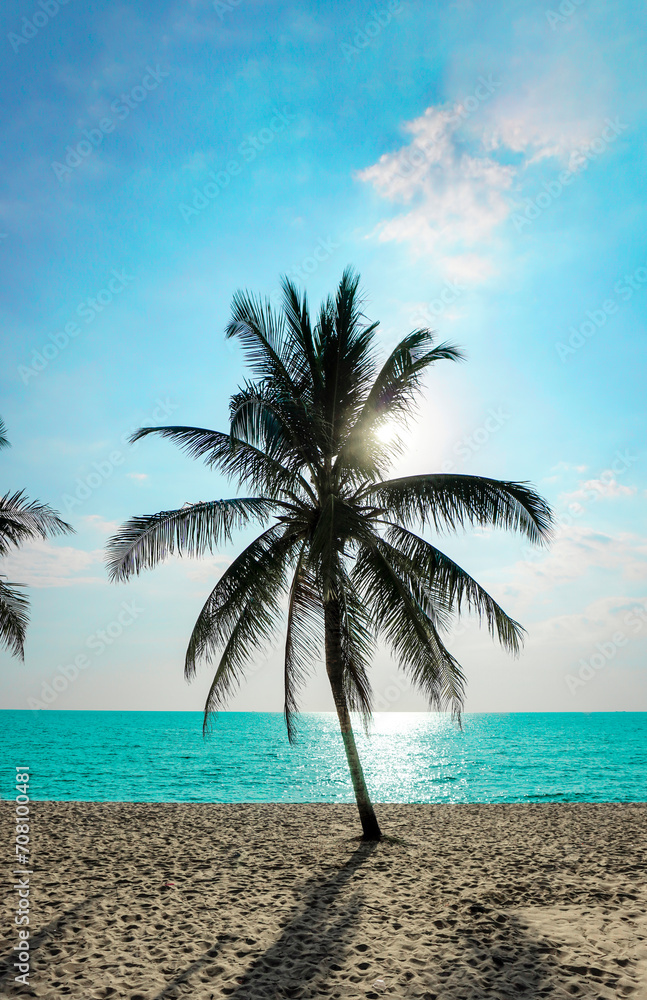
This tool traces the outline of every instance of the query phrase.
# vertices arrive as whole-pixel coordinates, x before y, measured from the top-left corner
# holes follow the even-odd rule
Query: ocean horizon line
[[[575,710],[571,709],[535,710],[507,710],[495,711],[491,710],[467,711],[461,713],[461,719],[472,716],[493,715],[501,716],[518,715],[615,715],[619,714],[646,715],[647,710],[621,709],[610,710],[606,709]],[[26,713],[43,712],[50,714],[59,713],[64,714],[84,712],[102,714],[186,714],[204,716],[203,710],[197,709],[106,709],[72,708],[62,709],[54,708],[38,709],[0,708],[0,712],[22,712]],[[434,716],[451,719],[451,713],[435,710],[375,710],[371,716],[380,716],[415,715],[427,717]],[[272,711],[247,709],[233,710],[223,709],[214,713],[214,718],[227,715],[274,715],[283,717],[284,713],[278,709]],[[317,715],[326,716],[336,716],[335,710],[310,710],[295,713],[296,717]],[[361,713],[352,712],[353,716]]]

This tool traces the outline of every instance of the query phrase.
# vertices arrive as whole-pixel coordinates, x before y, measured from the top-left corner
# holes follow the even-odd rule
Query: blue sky
[[[229,396],[243,376],[240,353],[223,335],[233,292],[242,286],[271,296],[284,272],[293,274],[315,302],[334,286],[347,262],[360,270],[370,319],[380,319],[383,350],[414,326],[428,325],[467,350],[468,364],[435,368],[402,470],[446,469],[533,482],[555,506],[561,521],[550,550],[532,554],[519,539],[484,531],[442,542],[529,629],[525,653],[513,662],[471,624],[452,641],[469,677],[468,711],[646,709],[647,553],[644,384],[647,265],[645,204],[644,10],[587,0],[559,5],[459,2],[302,3],[64,3],[20,3],[2,13],[3,165],[0,205],[3,359],[1,409],[13,447],[1,455],[3,490],[22,488],[64,512],[76,535],[27,548],[6,560],[2,573],[31,585],[32,617],[24,666],[2,653],[0,697],[4,707],[26,708],[57,684],[52,708],[201,708],[210,677],[206,669],[190,687],[182,679],[183,654],[193,620],[234,548],[201,563],[173,561],[125,586],[108,585],[101,557],[105,539],[126,517],[231,494],[228,484],[160,440],[127,445],[127,434],[142,424],[183,423],[224,428]],[[237,709],[281,709],[279,646],[230,704]],[[374,664],[378,708],[420,709],[419,696],[394,684],[395,669],[382,651]],[[327,711],[331,705],[321,670],[306,692],[304,708]]]

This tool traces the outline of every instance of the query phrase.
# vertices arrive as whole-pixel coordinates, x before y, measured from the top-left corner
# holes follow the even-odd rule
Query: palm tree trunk
[[[340,624],[339,608],[335,600],[325,603],[325,644],[326,666],[337,714],[363,831],[363,840],[368,841],[380,840],[382,835],[368,791],[352,728],[351,718],[343,685]]]

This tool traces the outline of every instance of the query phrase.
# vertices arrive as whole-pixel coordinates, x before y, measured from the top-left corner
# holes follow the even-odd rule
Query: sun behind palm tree
[[[534,543],[546,539],[552,518],[547,504],[526,485],[465,475],[421,475],[387,480],[383,478],[402,445],[391,432],[394,423],[405,424],[420,393],[423,372],[439,359],[459,360],[463,354],[451,344],[435,345],[430,330],[416,330],[403,339],[380,368],[376,358],[375,323],[368,325],[362,315],[357,276],[347,268],[334,298],[325,300],[313,325],[306,298],[286,279],[281,313],[247,293],[236,293],[226,336],[240,338],[253,376],[230,400],[230,433],[190,427],[143,427],[131,440],[155,433],[171,438],[190,454],[252,490],[253,496],[186,505],[180,509],[131,519],[108,542],[111,579],[124,580],[174,553],[198,556],[231,539],[232,530],[254,520],[267,527],[222,574],[198,617],[186,652],[185,675],[192,678],[198,661],[220,657],[205,707],[205,723],[239,684],[250,661],[285,626],[284,710],[290,742],[294,739],[299,690],[323,649],[365,839],[381,837],[354,739],[350,713],[355,710],[370,719],[372,694],[367,672],[378,635],[387,641],[398,663],[435,708],[461,714],[464,686],[462,670],[440,636],[463,609],[476,612],[506,649],[518,653],[523,631],[463,569],[411,529],[431,526],[437,531],[487,524],[520,531]]]
[[[54,536],[75,530],[70,525],[60,519],[57,512],[48,506],[35,502],[30,502],[22,490],[13,494],[8,493],[0,497],[0,557],[8,555],[12,548],[17,548],[26,541]],[[0,573],[0,643],[14,655],[24,660],[24,644],[29,618],[29,600],[23,592],[24,585],[10,582]],[[0,418],[0,449],[9,446],[4,423]]]

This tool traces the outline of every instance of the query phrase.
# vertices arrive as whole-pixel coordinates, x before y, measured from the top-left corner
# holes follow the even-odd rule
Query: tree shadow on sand
[[[453,914],[453,919],[435,921],[435,926],[445,925],[444,930],[454,930],[451,934],[456,961],[447,963],[448,949],[440,946],[445,962],[434,962],[434,946],[430,946],[430,966],[427,977],[428,993],[416,994],[432,1000],[439,996],[451,1000],[478,1000],[495,997],[499,1000],[536,1000],[553,996],[560,983],[559,968],[546,947],[531,937],[524,926],[511,914],[485,906],[478,902],[464,905]]]
[[[425,970],[418,968],[419,978],[410,969],[404,972],[393,995],[434,1000],[544,1000],[572,996],[588,1000],[600,996],[599,987],[607,987],[617,995],[618,973],[611,970],[604,971],[582,959],[575,965],[567,956],[568,950],[559,941],[534,934],[513,907],[495,908],[477,901],[465,901],[450,910],[451,916],[433,920],[440,937],[426,940],[424,950],[430,954]]]
[[[422,890],[401,896],[395,891],[386,898],[365,902],[359,888],[349,883],[376,850],[377,844],[361,844],[340,869],[329,875],[312,877],[299,893],[299,901],[277,939],[245,969],[242,954],[239,974],[223,984],[210,967],[219,954],[241,943],[235,935],[221,934],[211,947],[163,988],[153,1000],[170,1000],[183,994],[230,998],[234,1000],[309,1000],[316,997],[342,998],[396,997],[400,1000],[533,1000],[569,996],[598,997],[597,986],[615,987],[619,976],[569,964],[559,943],[536,936],[509,903],[503,908],[474,898],[432,903]],[[373,918],[366,915],[365,908],[374,911],[386,937],[398,953],[397,972],[375,944]],[[401,932],[402,950],[393,938],[396,927]],[[418,908],[428,914],[427,923],[419,921]],[[407,930],[408,916],[417,916]]]
[[[30,975],[33,981],[37,974],[34,960],[37,952],[50,941],[55,945],[63,930],[67,927],[71,927],[75,931],[80,930],[73,925],[78,922],[83,923],[93,904],[101,898],[100,894],[96,894],[87,898],[49,922],[36,933],[31,935],[29,940],[30,968]],[[18,927],[15,927],[15,936],[7,939],[8,952],[0,957],[0,996],[4,996],[1,991],[2,986],[10,983],[13,988],[17,988],[13,978],[19,973],[14,967],[17,953],[13,946],[18,942]],[[36,996],[30,987],[25,987],[19,986],[21,996]],[[55,980],[53,986],[59,986],[63,985]]]
[[[220,987],[219,993],[234,1000],[256,1000],[262,998],[298,998],[305,994],[316,995],[320,990],[333,997],[336,991],[326,988],[330,972],[339,970],[351,945],[362,903],[357,893],[342,893],[357,871],[370,857],[377,845],[373,843],[361,843],[341,869],[327,877],[316,876],[304,886],[298,906],[283,929],[279,938],[238,977],[238,985]],[[221,944],[217,943],[156,995],[155,1000],[165,1000],[176,995],[181,987],[201,971],[219,952]],[[203,974],[203,985],[210,980]]]

